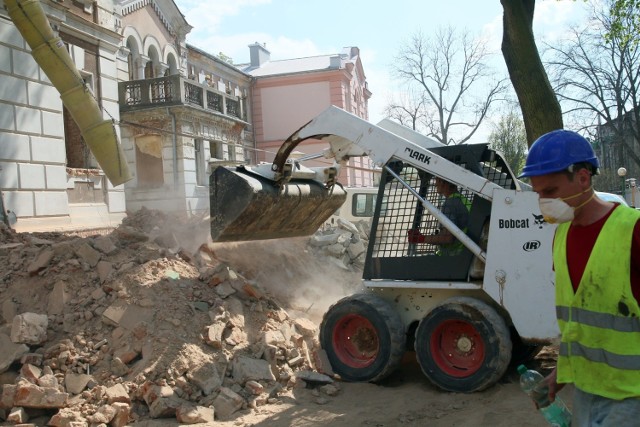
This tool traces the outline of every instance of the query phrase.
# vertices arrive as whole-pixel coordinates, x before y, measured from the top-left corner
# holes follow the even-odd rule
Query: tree
[[[527,142],[529,146],[541,135],[552,130],[563,128],[562,111],[548,78],[540,58],[533,34],[532,26],[535,6],[535,0],[500,0],[503,7],[503,29],[502,52],[509,72],[510,78],[518,98],[521,108],[527,136]]]
[[[425,132],[421,125],[429,121],[427,108],[428,102],[423,93],[418,93],[410,88],[407,91],[402,93],[399,100],[392,98],[388,101],[384,111],[385,117],[389,118],[418,132]]]
[[[640,170],[640,85],[640,71],[638,67],[640,60],[640,36],[635,32],[633,24],[635,19],[630,12],[625,15],[617,15],[613,13],[617,1],[609,0],[608,2],[595,4],[589,23],[582,29],[572,28],[573,37],[568,37],[564,43],[549,47],[551,59],[548,64],[556,92],[567,113],[573,116],[574,120],[581,123],[583,129],[590,130],[600,144],[600,149],[605,149],[603,144],[620,147],[613,153],[602,153],[610,167],[631,166],[627,162],[631,159]],[[611,158],[613,154],[618,158]]]
[[[528,147],[527,142],[527,137],[524,123],[520,115],[515,111],[509,111],[506,115],[502,116],[500,120],[494,127],[489,137],[489,145],[496,150],[501,152],[512,171],[518,176],[524,165]]]
[[[640,33],[640,0],[614,0],[610,8],[610,12],[612,20],[612,24],[605,36],[607,40],[625,35],[636,34]]]
[[[425,101],[422,105],[414,104],[415,109],[403,104],[391,105],[386,110],[411,116],[425,129],[425,133],[444,144],[463,143],[469,140],[477,130],[493,104],[506,89],[505,80],[497,80],[492,78],[494,74],[487,65],[489,55],[484,42],[479,39],[473,39],[467,31],[459,34],[451,27],[438,29],[432,38],[427,38],[420,32],[413,34],[407,44],[402,47],[393,67],[394,74],[408,85],[415,95],[414,100]]]
[[[233,59],[229,56],[223,53],[224,52],[219,52],[218,57],[220,59],[223,61],[233,65]]]

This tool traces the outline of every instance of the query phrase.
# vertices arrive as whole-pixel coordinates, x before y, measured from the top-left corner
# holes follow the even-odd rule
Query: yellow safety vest
[[[633,229],[640,216],[640,211],[622,206],[617,206],[606,221],[596,241],[575,295],[572,287],[567,262],[566,245],[569,223],[564,223],[558,226],[554,240],[553,257],[556,276],[556,310],[561,336],[561,342],[557,366],[557,382],[562,383],[574,383],[576,387],[586,392],[617,400],[633,397],[640,397],[640,308],[632,293],[630,279],[630,259]]]

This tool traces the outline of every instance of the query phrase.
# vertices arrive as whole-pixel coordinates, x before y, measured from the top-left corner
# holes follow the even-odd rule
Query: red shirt
[[[571,253],[571,257],[567,257],[569,273],[574,291],[577,291],[579,284],[594,245],[597,238],[604,224],[614,210],[613,207],[603,218],[587,226],[577,226],[572,224],[569,229],[567,237],[567,253]],[[631,266],[630,277],[632,293],[640,305],[640,220],[635,225],[632,238],[631,253]]]

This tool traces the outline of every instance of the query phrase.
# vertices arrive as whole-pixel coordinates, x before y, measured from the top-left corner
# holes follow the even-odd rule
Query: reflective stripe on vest
[[[562,336],[558,364],[558,383],[572,382],[583,391],[614,399],[621,399],[640,396],[640,308],[632,293],[630,279],[631,240],[635,224],[640,218],[640,211],[618,205],[610,215],[598,236],[588,260],[577,291],[573,291],[567,262],[566,241],[570,224],[566,223],[558,226],[554,240],[553,255],[556,278],[556,311]]]
[[[571,345],[571,350],[570,352],[572,357],[579,356],[593,362],[604,363],[613,368],[627,370],[640,370],[640,355],[624,355],[612,353],[602,349],[596,348],[589,348],[577,342],[573,342]],[[559,356],[569,356],[569,344],[565,342],[560,343]]]
[[[571,317],[574,322],[596,327],[609,329],[620,332],[640,332],[640,318],[630,317],[623,317],[605,313],[596,312],[578,308],[561,307],[557,305],[556,312],[558,320],[569,321],[571,312]]]

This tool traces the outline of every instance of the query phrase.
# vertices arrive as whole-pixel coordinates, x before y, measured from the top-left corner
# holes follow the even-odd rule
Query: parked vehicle
[[[335,225],[337,218],[342,218],[353,223],[364,220],[370,222],[374,215],[377,197],[379,191],[378,187],[344,187],[347,194],[344,204],[338,209],[335,212],[326,222],[330,225]]]
[[[611,202],[619,203],[625,206],[629,206],[625,199],[621,196],[616,194],[605,192],[595,191],[596,194],[600,199]]]

